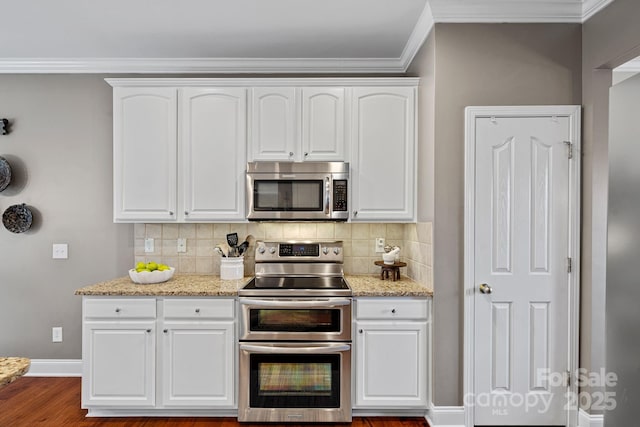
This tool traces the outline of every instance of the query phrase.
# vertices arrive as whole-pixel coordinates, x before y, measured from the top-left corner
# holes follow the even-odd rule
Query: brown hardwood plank
[[[238,423],[235,418],[185,417],[161,417],[86,418],[86,411],[80,408],[81,392],[81,378],[52,378],[24,377],[0,389],[0,427],[29,427],[33,426],[52,427],[183,427],[273,427],[278,424]],[[426,420],[421,418],[358,417],[351,423],[333,424],[337,426],[360,427],[428,427]],[[287,427],[308,427],[313,424],[286,424]],[[320,424],[325,427],[331,424]]]

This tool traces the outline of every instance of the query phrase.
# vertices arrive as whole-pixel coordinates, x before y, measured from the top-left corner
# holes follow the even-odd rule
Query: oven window
[[[340,309],[250,309],[250,330],[254,332],[260,331],[267,332],[341,332]]]
[[[340,404],[340,354],[321,355],[285,354],[251,354],[250,359],[250,391],[250,407],[262,408],[338,408]]]
[[[322,180],[254,180],[254,211],[323,211],[323,206],[322,202],[324,189]]]

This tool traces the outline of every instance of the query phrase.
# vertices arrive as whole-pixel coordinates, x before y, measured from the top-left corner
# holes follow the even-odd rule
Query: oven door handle
[[[264,307],[276,307],[281,308],[285,307],[298,308],[320,308],[329,307],[346,306],[351,304],[351,300],[349,299],[321,300],[297,301],[279,300],[248,299],[244,298],[239,301],[244,305],[250,305]]]
[[[254,353],[285,354],[298,354],[302,353],[309,354],[318,354],[337,353],[347,351],[351,348],[349,345],[341,345],[325,347],[283,347],[271,346],[249,345],[241,344],[239,349]]]

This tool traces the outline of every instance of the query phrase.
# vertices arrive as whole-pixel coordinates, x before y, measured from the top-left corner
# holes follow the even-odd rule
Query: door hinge
[[[571,385],[571,371],[569,370],[567,370],[565,374],[565,385],[566,387],[570,387]]]
[[[570,273],[572,272],[572,259],[573,258],[569,257],[567,259],[567,272]]]
[[[568,141],[564,141],[568,148],[568,158],[571,159],[573,158],[573,146],[572,142]]]

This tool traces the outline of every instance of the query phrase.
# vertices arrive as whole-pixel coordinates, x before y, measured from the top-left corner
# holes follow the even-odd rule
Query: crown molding
[[[469,0],[429,0],[435,21],[446,23],[582,23],[614,0],[553,0],[529,1],[525,2],[509,0],[484,0],[480,2]]]
[[[9,58],[0,60],[0,74],[20,73],[29,74],[54,74],[58,73],[71,74],[89,73],[118,74],[123,73],[146,74],[166,74],[177,73],[182,74],[211,73],[234,74],[311,73],[402,73],[406,70],[400,59],[396,58],[233,58],[67,58],[63,59],[53,58]]]
[[[582,15],[582,21],[583,23],[615,0],[583,0]]]
[[[634,73],[640,72],[640,58],[636,58],[616,68],[612,71],[617,72],[636,72]]]
[[[427,1],[423,10],[406,44],[400,57],[400,62],[402,65],[404,71],[406,71],[412,62],[417,53],[433,28],[435,24],[429,1]]]
[[[199,78],[172,77],[168,78],[105,78],[106,82],[113,87],[212,87],[279,87],[302,86],[308,87],[319,86],[369,86],[373,87],[388,86],[400,86],[413,87],[418,85],[420,79],[416,77],[367,77],[301,78]]]

